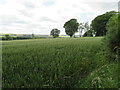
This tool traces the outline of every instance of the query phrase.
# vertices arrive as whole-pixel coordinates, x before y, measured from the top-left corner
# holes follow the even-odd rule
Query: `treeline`
[[[79,33],[79,37],[86,37],[101,36],[105,36],[108,30],[106,29],[107,27],[106,28],[108,21],[109,23],[110,18],[113,18],[111,17],[118,14],[118,12],[114,11],[109,11],[111,12],[107,12],[94,18],[91,23],[90,26],[88,22],[82,22],[80,23],[76,20],[78,19],[73,18],[69,20],[66,22],[65,23],[63,26],[63,27],[65,30],[66,35],[70,36],[71,37],[75,37],[75,33]],[[2,40],[13,40],[26,39],[30,39],[37,38],[33,35],[35,34],[32,34],[31,37],[12,37],[9,35],[5,35],[5,37],[2,37]],[[53,28],[50,33],[51,36],[53,36],[53,38],[59,37],[60,31],[59,29],[55,28]]]
[[[5,36],[0,39],[5,40],[16,40],[29,39],[33,39],[30,37],[12,37],[10,36],[8,37]]]
[[[36,39],[40,38],[38,39],[49,38],[53,38],[48,36],[43,36],[37,35],[37,36],[33,34],[26,36],[28,35],[24,36],[25,35],[21,36],[13,36],[9,34],[7,34],[3,35],[0,39],[3,40],[18,40],[31,39]]]
[[[111,12],[107,12],[94,18],[92,21],[90,25],[89,24],[88,22],[84,22],[80,23],[76,20],[78,19],[73,18],[69,20],[66,22],[65,23],[63,26],[64,29],[65,27],[65,31],[66,35],[69,35],[71,37],[75,37],[75,33],[79,33],[79,37],[83,37],[82,36],[86,37],[101,36],[105,36],[107,31],[106,28],[106,26],[110,18],[115,15],[119,13],[115,11],[109,11]],[[56,28],[55,28],[51,30],[50,35],[52,35],[55,39],[55,37],[59,37],[60,32],[61,31]]]

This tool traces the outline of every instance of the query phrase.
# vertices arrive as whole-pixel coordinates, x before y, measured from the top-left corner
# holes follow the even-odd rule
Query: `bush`
[[[119,17],[120,19],[120,14],[118,14],[114,15],[113,17],[111,17],[106,26],[107,32],[107,34],[105,38],[105,42],[106,46],[105,44],[108,53],[110,58],[112,53],[113,55],[114,53],[115,58],[117,57],[115,56],[120,56],[120,21]]]

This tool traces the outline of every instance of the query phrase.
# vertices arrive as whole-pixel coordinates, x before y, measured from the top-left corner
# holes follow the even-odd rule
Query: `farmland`
[[[2,82],[3,88],[116,88],[118,84],[117,71],[117,62],[109,62],[102,51],[102,38],[100,37],[86,37],[81,38],[65,38],[45,39],[38,39],[7,41],[3,41],[2,44],[2,56],[3,76],[3,80]]]

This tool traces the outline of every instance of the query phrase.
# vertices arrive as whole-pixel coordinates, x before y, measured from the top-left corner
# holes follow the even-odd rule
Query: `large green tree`
[[[63,26],[65,29],[66,34],[70,36],[71,37],[76,33],[74,32],[78,32],[78,28],[79,24],[77,21],[77,19],[70,19],[69,21],[65,22],[64,26]]]
[[[59,37],[60,32],[61,31],[56,28],[55,28],[51,30],[50,35],[54,36],[52,37],[54,38]]]
[[[106,25],[110,18],[115,14],[117,14],[117,12],[115,11],[109,11],[111,12],[106,12],[105,14],[97,16],[92,22],[91,24],[92,28],[94,31],[97,37],[98,36],[102,36],[106,35],[107,30],[106,29]]]

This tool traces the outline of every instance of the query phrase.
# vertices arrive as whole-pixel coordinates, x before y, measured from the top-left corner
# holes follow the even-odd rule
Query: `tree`
[[[54,36],[52,37],[54,38],[59,37],[60,32],[61,31],[56,28],[55,28],[51,30],[50,35]]]
[[[91,29],[90,28],[90,27],[88,22],[86,22],[84,26],[85,28],[85,32]]]
[[[65,29],[66,34],[70,36],[71,37],[76,33],[74,32],[78,32],[78,28],[79,24],[77,21],[77,19],[70,19],[69,21],[65,22],[64,26],[63,26]]]
[[[106,25],[109,20],[113,15],[117,14],[117,12],[115,11],[109,11],[111,12],[106,12],[105,14],[97,16],[92,22],[91,24],[92,28],[94,31],[95,33],[96,31],[96,36],[102,36],[106,35],[107,30],[106,29]]]
[[[79,30],[79,36],[82,37],[83,30],[85,32],[87,32],[90,28],[88,22],[84,23],[80,23],[78,28]]]
[[[12,38],[9,34],[5,34],[5,40],[12,40]]]
[[[82,37],[82,33],[84,29],[84,23],[80,23],[78,29],[79,27],[79,36]]]
[[[89,31],[85,32],[83,36],[86,37],[92,37],[93,35],[93,30],[87,30]]]
[[[35,36],[32,32],[32,36],[31,34],[32,38],[35,38]]]

